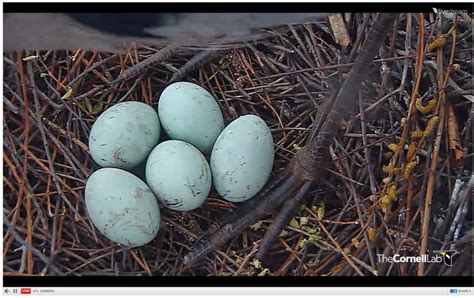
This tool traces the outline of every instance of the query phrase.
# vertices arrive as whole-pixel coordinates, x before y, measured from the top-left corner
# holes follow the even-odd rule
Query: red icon
[[[31,288],[21,288],[21,294],[31,294]]]

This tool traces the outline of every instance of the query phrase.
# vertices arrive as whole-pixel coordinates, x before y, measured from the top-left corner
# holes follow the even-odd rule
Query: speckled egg
[[[232,202],[241,202],[250,198],[263,188],[269,177],[273,166],[274,156],[274,147],[272,135],[266,123],[259,117],[252,115],[246,115],[240,117],[229,124],[222,132],[219,136],[212,150],[210,164],[214,185],[218,193],[225,199]]]
[[[132,247],[144,245],[154,239],[158,232],[160,225],[160,213],[157,200],[149,187],[140,179],[127,171],[115,168],[102,168],[93,173],[87,180],[85,191],[85,200],[87,211],[93,223],[99,231],[109,239],[124,246]]]
[[[90,153],[95,162],[103,167],[113,167],[125,169],[130,169],[136,166],[145,160],[148,155],[158,142],[160,134],[160,124],[157,112],[150,106],[144,103],[135,101],[130,101],[117,104],[109,108],[98,117],[92,127],[89,138],[89,147]]]
[[[178,211],[188,211],[200,207],[204,202],[210,191],[212,178],[209,166],[207,161],[200,151],[193,146],[185,142],[176,140],[171,140],[159,144],[153,150],[147,160],[146,167],[146,181],[157,197],[166,207]]]
[[[160,97],[158,105],[158,112],[163,129],[172,139],[184,141],[191,144],[205,154],[210,153],[217,137],[224,128],[224,120],[220,109],[216,101],[210,93],[203,88],[195,84],[187,82],[177,82],[165,88]]]

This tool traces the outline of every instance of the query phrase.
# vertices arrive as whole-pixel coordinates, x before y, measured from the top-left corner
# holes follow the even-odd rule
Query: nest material
[[[121,101],[138,100],[156,107],[160,93],[179,68],[186,64],[196,52],[185,51],[112,88],[102,88],[127,68],[150,57],[156,49],[132,47],[123,55],[78,51],[5,54],[4,59],[4,275],[45,274],[60,275],[331,275],[415,275],[420,269],[418,264],[386,264],[378,261],[377,254],[420,255],[421,235],[428,235],[426,245],[429,250],[453,248],[462,253],[471,251],[472,240],[455,242],[472,227],[472,202],[469,193],[470,153],[472,112],[468,94],[472,93],[472,32],[466,15],[450,21],[437,15],[402,14],[395,24],[396,29],[387,39],[360,93],[361,107],[354,107],[353,116],[341,125],[341,130],[330,149],[332,161],[328,163],[326,180],[307,194],[306,203],[283,232],[264,263],[253,260],[258,244],[270,222],[272,214],[258,222],[213,255],[190,269],[182,264],[183,256],[192,249],[194,241],[219,215],[237,207],[222,199],[213,190],[203,207],[183,214],[162,207],[162,226],[156,239],[143,247],[131,249],[119,247],[97,232],[87,215],[83,196],[86,178],[97,168],[88,154],[87,145],[90,128],[97,116],[108,107]],[[323,23],[290,26],[288,32],[242,47],[220,52],[194,72],[181,74],[210,91],[219,102],[226,124],[241,115],[254,114],[263,118],[272,131],[276,152],[273,174],[278,173],[307,141],[313,123],[344,79],[372,20],[371,14],[352,14],[345,21],[349,46],[341,46],[332,35],[334,24]],[[427,264],[423,270],[424,275],[452,274],[448,267],[441,264]],[[449,35],[440,49],[420,54],[417,50],[422,43],[426,49],[442,34]],[[472,265],[459,263],[455,274],[472,275]],[[143,166],[133,172],[143,178]],[[426,200],[431,201],[431,209],[427,212]],[[424,61],[419,70],[416,61]]]

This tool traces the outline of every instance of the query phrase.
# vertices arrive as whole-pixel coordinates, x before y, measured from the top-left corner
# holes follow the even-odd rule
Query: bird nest
[[[305,200],[281,233],[270,251],[268,260],[258,261],[253,257],[275,213],[271,212],[203,260],[191,267],[183,265],[183,256],[194,248],[195,239],[217,219],[240,205],[223,200],[213,189],[203,206],[191,212],[176,212],[163,207],[160,233],[151,243],[137,248],[125,248],[111,242],[95,229],[85,210],[84,193],[86,179],[97,167],[90,157],[87,144],[91,126],[103,110],[117,103],[131,100],[144,102],[155,108],[161,92],[172,78],[194,82],[209,90],[218,101],[227,124],[241,115],[252,114],[260,116],[271,129],[275,145],[275,160],[272,175],[281,171],[308,140],[313,125],[345,79],[375,17],[371,14],[353,14],[328,22],[289,26],[272,33],[271,37],[209,54],[191,50],[180,50],[168,59],[136,72],[114,85],[109,84],[126,70],[157,53],[157,49],[132,45],[122,54],[76,51],[61,51],[10,53],[4,54],[4,180],[4,275],[119,275],[124,276],[157,275],[177,276],[184,275],[414,275],[420,272],[425,275],[472,275],[472,231],[472,199],[470,195],[472,103],[472,32],[470,16],[463,14],[450,19],[434,14],[401,14],[372,65],[368,76],[359,93],[359,105],[355,104],[351,117],[339,124],[339,134],[334,135],[326,168],[319,169],[324,173],[305,196]],[[417,263],[391,264],[379,261],[381,255],[417,255],[425,250],[454,249],[460,254],[456,268],[437,263],[421,265]],[[143,166],[132,171],[143,179]]]

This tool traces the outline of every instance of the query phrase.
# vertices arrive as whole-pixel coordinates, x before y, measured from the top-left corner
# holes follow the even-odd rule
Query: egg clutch
[[[187,82],[177,82],[167,87],[160,96],[157,110],[142,102],[130,101],[116,104],[104,111],[96,120],[92,127],[89,138],[89,148],[92,159],[102,168],[94,172],[87,180],[85,191],[85,200],[87,211],[94,225],[104,236],[121,245],[130,247],[141,246],[153,240],[159,231],[160,223],[160,215],[159,202],[167,208],[177,211],[190,211],[203,205],[210,192],[212,185],[223,199],[233,202],[242,202],[252,197],[262,189],[270,176],[274,159],[274,145],[271,133],[265,122],[259,117],[252,115],[241,116],[226,126],[218,103],[208,91],[198,85]],[[141,164],[145,164],[145,181],[129,172]],[[163,131],[171,139],[159,143],[160,135]]]

